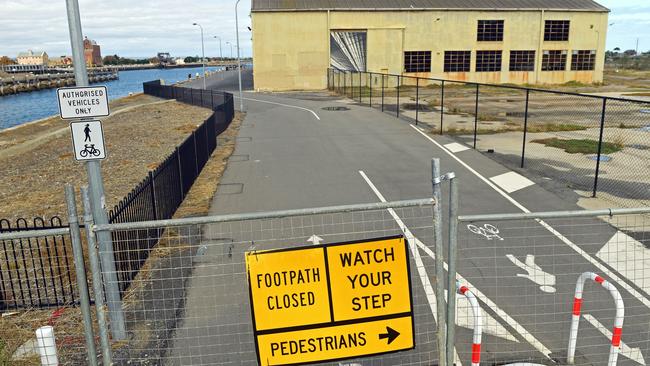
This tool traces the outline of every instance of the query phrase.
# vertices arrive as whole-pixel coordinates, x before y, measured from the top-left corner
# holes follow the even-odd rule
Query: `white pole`
[[[204,43],[204,37],[203,30],[202,26],[198,23],[193,23],[193,25],[196,25],[200,27],[201,35],[202,55],[202,60],[203,80],[203,88],[205,91],[206,87],[206,77],[205,62]]]
[[[238,68],[239,90],[240,112],[244,111],[243,101],[242,84],[241,64],[240,51],[240,47],[238,27],[238,13],[237,9],[238,5],[241,0],[237,0],[235,8],[236,18],[236,26],[237,48]]]
[[[37,338],[38,351],[40,355],[41,361],[41,366],[57,366],[59,365],[56,347],[56,345],[53,327],[51,326],[44,326],[37,329],[35,333]]]

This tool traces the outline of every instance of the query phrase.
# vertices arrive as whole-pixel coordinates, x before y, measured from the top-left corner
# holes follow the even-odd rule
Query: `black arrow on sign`
[[[387,326],[386,329],[387,333],[379,334],[379,339],[383,339],[387,338],[388,339],[388,343],[386,344],[391,344],[400,334],[400,333],[393,329]]]

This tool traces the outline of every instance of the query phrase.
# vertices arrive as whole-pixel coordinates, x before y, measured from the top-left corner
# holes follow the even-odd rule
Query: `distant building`
[[[163,52],[161,52],[157,54],[157,56],[159,64],[164,65],[173,65],[175,62],[173,58],[171,57],[169,53]]]
[[[185,59],[181,57],[179,57],[175,59],[175,63],[178,65],[184,65],[185,63]]]
[[[49,62],[49,66],[68,66],[73,64],[72,57],[73,56],[61,56],[59,57],[55,57],[50,59]]]
[[[327,68],[336,69],[487,83],[542,84],[560,84],[575,80],[584,83],[602,82],[609,10],[592,0],[525,0],[463,1],[417,0],[404,1],[364,0],[332,1],[328,0],[293,1],[277,0],[252,0],[252,12],[254,79],[255,88],[263,90],[322,89],[327,87]],[[405,84],[415,79],[404,78]]]
[[[100,47],[94,40],[88,39],[86,36],[83,42],[84,44],[84,53],[86,64],[89,66],[101,66],[103,65]]]
[[[20,65],[47,65],[49,61],[49,58],[46,52],[42,51],[38,52],[35,52],[31,50],[26,51],[28,52],[20,52],[17,57],[17,63]]]

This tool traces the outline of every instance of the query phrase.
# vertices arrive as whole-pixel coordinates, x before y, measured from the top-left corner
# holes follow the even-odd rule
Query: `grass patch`
[[[627,93],[623,95],[625,96],[646,96],[650,97],[650,92],[639,92],[637,93]]]
[[[588,129],[586,126],[574,124],[564,123],[554,124],[556,123],[545,123],[543,124],[531,124],[527,127],[527,131],[535,133],[536,132],[554,132],[575,131],[580,131]]]
[[[534,143],[544,144],[545,146],[554,147],[562,149],[566,152],[572,154],[580,153],[585,154],[596,154],[598,151],[598,141],[589,139],[569,139],[569,140],[554,138],[548,138],[546,139],[541,139],[530,141]],[[623,150],[623,145],[616,143],[603,142],[602,149],[602,154],[610,154]]]

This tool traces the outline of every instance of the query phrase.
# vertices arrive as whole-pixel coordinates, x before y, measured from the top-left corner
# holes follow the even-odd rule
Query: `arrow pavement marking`
[[[641,352],[640,348],[631,348],[621,340],[620,345],[621,349],[620,354],[628,358],[637,363],[645,366],[646,364],[643,356]],[[589,314],[583,314],[583,317],[604,335],[610,340],[612,339],[612,332],[596,319],[593,315]]]
[[[413,235],[400,218],[398,217],[393,209],[386,209],[396,221],[407,238],[413,255],[415,259],[417,268],[427,296],[434,318],[437,322],[436,307],[436,300],[434,292],[428,277],[418,250],[413,247],[414,244],[421,248],[425,253],[435,260],[435,255],[433,251]],[[498,315],[504,322],[510,326],[524,339],[528,342],[536,349],[550,359],[550,355],[552,351],[538,340],[527,330],[514,319],[496,305],[496,303],[483,294],[479,289],[457,273],[455,278],[471,288],[474,295],[482,301]],[[359,172],[381,202],[387,202],[383,196],[363,171]],[[444,269],[448,271],[448,265],[443,261]],[[455,356],[457,363],[460,363],[455,349]]]
[[[312,242],[313,245],[319,245],[324,239],[316,235],[312,235],[311,237],[307,239],[308,242]]]
[[[431,312],[437,324],[438,321],[437,316],[437,303],[434,291],[425,267],[419,252],[415,245],[415,241],[419,241],[406,226],[399,216],[395,212],[392,208],[386,209],[401,229],[407,239],[411,253],[413,255],[417,270],[427,298]],[[381,202],[387,202],[383,196],[363,171],[359,171],[360,174]],[[455,347],[454,348],[454,354],[455,362],[458,366],[462,366],[459,356]]]
[[[466,297],[462,296],[457,296],[456,311],[457,316],[456,321],[456,325],[473,330],[474,328],[474,320],[472,308]],[[519,340],[513,335],[501,324],[489,314],[483,314],[483,333],[502,338],[514,342],[519,343]],[[445,296],[447,296],[448,290],[445,290]],[[473,287],[471,291],[475,291]]]
[[[379,334],[379,339],[388,339],[387,345],[388,343],[388,345],[392,343],[400,334],[399,332],[387,326],[386,329],[387,333],[385,333]]]
[[[607,275],[612,281],[617,283],[638,300],[650,309],[650,299],[635,289],[627,282],[628,278],[617,274],[570,240],[543,220],[539,219],[535,219],[539,224],[582,257],[593,266],[599,269],[602,273]],[[445,148],[431,137],[412,124],[411,127],[464,167],[470,172],[485,183],[508,201],[525,213],[531,213],[531,211],[513,198],[466,163]]]

